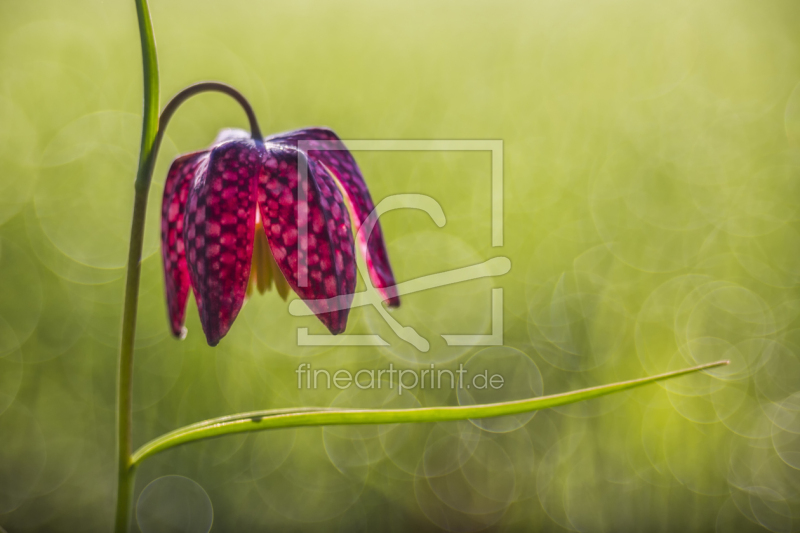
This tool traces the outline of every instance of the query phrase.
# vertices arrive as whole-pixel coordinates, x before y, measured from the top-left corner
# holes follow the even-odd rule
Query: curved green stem
[[[161,113],[158,136],[156,143],[158,145],[169,121],[177,109],[187,100],[193,96],[205,92],[217,92],[225,94],[236,100],[246,113],[250,126],[252,139],[261,140],[262,136],[260,128],[254,111],[248,100],[237,90],[233,87],[223,83],[211,81],[201,82],[188,86],[173,97],[164,108]]]
[[[152,172],[149,162],[154,159],[153,151],[158,133],[158,119],[159,115],[160,89],[156,47],[154,33],[147,0],[135,0],[137,9],[143,64],[144,96],[143,122],[139,161],[136,182],[136,191],[149,189]]]
[[[117,470],[118,476],[115,532],[122,533],[127,531],[130,515],[134,476],[131,459],[132,443],[132,392],[133,356],[141,267],[140,269],[148,193],[152,170],[153,149],[158,130],[159,96],[159,81],[155,39],[147,0],[135,0],[137,12],[143,63],[144,95],[143,121],[139,161],[135,186],[135,196],[128,256],[122,329],[117,380]]]
[[[250,126],[252,139],[261,140],[262,136],[260,128],[254,111],[248,100],[236,89],[224,83],[208,81],[210,82],[202,82],[188,86],[173,97],[164,108],[159,118],[158,127],[153,143],[153,148],[149,156],[147,167],[148,182],[153,172],[162,140],[168,124],[174,114],[180,106],[191,97],[204,92],[217,92],[225,94],[235,99],[246,113]]]
[[[182,444],[230,434],[283,428],[309,426],[413,423],[455,421],[512,415],[579,402],[639,387],[659,381],[670,379],[728,364],[728,361],[719,361],[690,368],[638,379],[553,395],[507,402],[468,406],[436,407],[409,409],[345,409],[313,408],[263,411],[252,412],[212,419],[178,429],[155,439],[138,449],[132,457],[133,464],[137,465],[150,456]]]

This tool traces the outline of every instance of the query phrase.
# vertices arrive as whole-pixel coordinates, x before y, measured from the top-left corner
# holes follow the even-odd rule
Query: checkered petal
[[[333,334],[344,332],[356,283],[356,270],[353,240],[348,213],[341,194],[332,178],[315,160],[307,158],[304,153],[289,145],[267,143],[262,172],[258,182],[258,200],[263,226],[275,261],[292,289],[307,302],[311,309]],[[308,169],[306,177],[302,177],[302,168]],[[302,221],[306,220],[304,238]],[[301,198],[301,182],[305,200]]]
[[[186,305],[191,282],[185,255],[184,238],[184,215],[190,183],[197,169],[207,162],[208,152],[204,151],[181,156],[173,162],[167,176],[162,203],[161,218],[161,227],[162,257],[165,276],[165,288],[170,326],[173,336],[182,337],[185,333],[184,327]]]
[[[268,137],[265,141],[270,143],[287,144],[296,147],[301,140],[308,141],[308,156],[312,161],[322,164],[324,169],[330,172],[341,185],[358,229],[372,212],[374,207],[370,194],[356,161],[336,134],[328,128],[317,127],[298,130]],[[391,307],[399,306],[400,301],[379,222],[376,220],[368,241],[359,233],[359,247],[364,258],[373,284]],[[324,149],[313,150],[315,146]]]
[[[201,322],[209,345],[215,346],[228,331],[243,305],[250,272],[253,247],[257,190],[256,185],[260,173],[262,148],[250,140],[233,140],[215,146],[208,156],[207,163],[196,172],[189,189],[185,218],[184,237],[191,282],[197,303]]]

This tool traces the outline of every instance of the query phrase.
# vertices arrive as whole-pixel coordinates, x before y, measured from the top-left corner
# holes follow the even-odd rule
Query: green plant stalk
[[[115,532],[122,533],[128,530],[135,470],[131,462],[132,440],[132,393],[133,357],[141,268],[141,260],[148,194],[152,172],[153,149],[158,130],[159,98],[159,78],[154,34],[147,0],[135,0],[143,61],[144,101],[141,143],[135,188],[135,196],[128,256],[121,340],[118,366],[117,387],[117,464],[118,468],[117,503],[115,521]]]
[[[155,439],[138,449],[132,457],[133,464],[137,465],[146,458],[179,445],[205,439],[237,433],[306,426],[388,424],[456,421],[514,415],[584,401],[705,370],[728,364],[728,361],[719,361],[690,368],[638,379],[542,397],[498,403],[468,406],[434,407],[407,409],[334,409],[322,408],[288,409],[252,412],[212,419],[178,429]]]

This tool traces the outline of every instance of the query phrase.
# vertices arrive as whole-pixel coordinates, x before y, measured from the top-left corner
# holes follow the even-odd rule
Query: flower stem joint
[[[194,293],[202,326],[209,345],[214,346],[226,335],[254,285],[261,294],[274,285],[285,300],[291,287],[334,335],[344,331],[356,284],[355,245],[350,218],[357,230],[375,208],[357,163],[337,135],[327,128],[308,128],[260,139],[241,130],[223,129],[209,149],[181,156],[172,163],[165,183],[161,223],[162,253],[170,327],[174,335],[183,338],[186,306],[190,287]],[[400,304],[380,227],[376,224],[367,240],[358,232],[359,247],[365,258],[371,281],[391,308]],[[300,141],[310,150],[299,149]]]

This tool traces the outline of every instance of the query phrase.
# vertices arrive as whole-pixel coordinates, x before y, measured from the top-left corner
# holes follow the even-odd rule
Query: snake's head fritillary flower
[[[334,335],[344,331],[356,284],[356,267],[353,229],[357,230],[375,208],[355,159],[329,128],[310,128],[254,140],[241,130],[223,130],[209,149],[178,157],[172,164],[166,180],[162,206],[161,235],[167,301],[171,330],[176,337],[185,336],[185,311],[190,287],[194,291],[201,321],[209,345],[215,346],[230,328],[254,285],[262,294],[274,284],[284,300],[291,287]],[[364,256],[370,280],[390,307],[400,304],[380,227],[376,223],[367,239],[358,231],[359,249]]]

